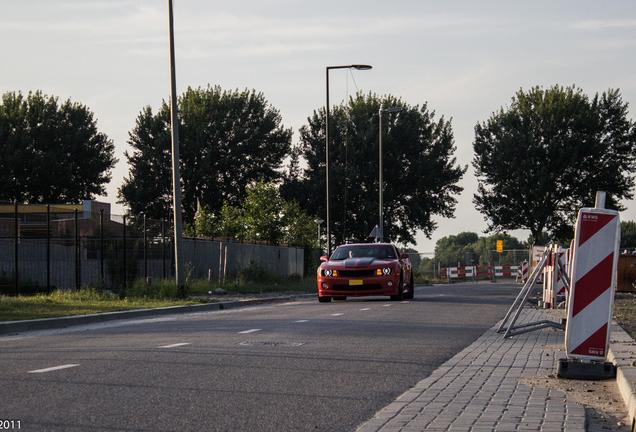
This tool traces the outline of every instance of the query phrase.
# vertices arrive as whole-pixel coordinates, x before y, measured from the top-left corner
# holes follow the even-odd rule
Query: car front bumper
[[[394,295],[398,294],[399,284],[399,277],[391,276],[381,276],[362,278],[340,277],[329,277],[319,276],[317,279],[317,288],[319,297],[328,296],[362,296],[385,295]]]

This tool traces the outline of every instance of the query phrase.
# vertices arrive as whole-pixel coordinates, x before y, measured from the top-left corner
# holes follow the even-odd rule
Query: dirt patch
[[[630,432],[629,421],[626,415],[625,409],[615,381],[588,381],[559,379],[554,374],[541,377],[523,378],[520,383],[533,387],[542,387],[561,391],[567,394],[570,399],[585,406],[588,419],[588,431],[607,431]]]

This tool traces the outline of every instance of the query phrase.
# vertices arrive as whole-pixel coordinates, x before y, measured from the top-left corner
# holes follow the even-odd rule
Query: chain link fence
[[[147,281],[174,278],[173,229],[169,219],[157,220],[140,215],[112,215],[108,204],[91,201],[76,205],[0,205],[0,293],[20,294],[57,289],[78,289],[86,286],[121,292],[137,280]],[[183,251],[186,275],[189,280],[204,279],[210,281],[224,281],[245,269],[256,266],[280,277],[305,274],[305,251],[301,248],[237,242],[232,240],[184,238]]]

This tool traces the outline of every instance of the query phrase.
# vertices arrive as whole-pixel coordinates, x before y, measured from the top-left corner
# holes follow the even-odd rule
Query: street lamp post
[[[404,109],[399,107],[384,108],[383,103],[381,103],[378,114],[379,114],[379,223],[378,227],[379,235],[379,242],[384,242],[383,229],[384,225],[383,224],[383,128],[382,123],[383,113],[396,113],[400,112]]]
[[[175,280],[177,288],[182,295],[185,294],[184,277],[184,270],[182,264],[182,224],[181,201],[181,190],[178,127],[177,102],[175,62],[174,36],[173,13],[173,5],[172,0],[168,0],[169,18],[169,41],[170,63],[171,95],[170,99],[172,156],[173,205],[174,231],[174,238]]]
[[[353,64],[351,65],[329,66],[326,67],[326,101],[325,134],[325,153],[326,175],[326,227],[327,249],[327,256],[331,256],[331,243],[330,220],[330,188],[329,165],[329,109],[330,105],[329,98],[329,71],[333,69],[346,69],[367,70],[372,69],[372,66],[360,64]]]

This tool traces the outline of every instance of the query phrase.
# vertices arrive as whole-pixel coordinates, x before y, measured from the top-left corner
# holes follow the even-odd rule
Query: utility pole
[[[174,37],[173,10],[173,4],[172,0],[168,0],[169,16],[170,66],[171,92],[170,102],[171,120],[172,163],[173,201],[174,237],[175,273],[175,281],[178,289],[181,294],[185,294],[184,277],[184,270],[182,264],[182,214],[181,210],[180,169],[178,126],[175,58]]]

